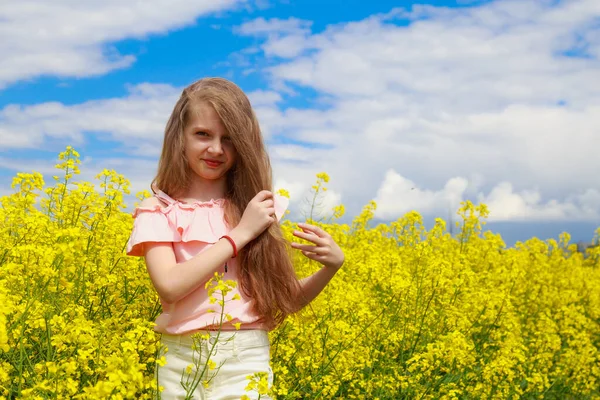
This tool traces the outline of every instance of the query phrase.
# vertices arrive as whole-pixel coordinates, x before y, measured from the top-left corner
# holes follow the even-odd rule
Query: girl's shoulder
[[[156,193],[154,195],[143,199],[141,203],[135,207],[132,214],[134,218],[138,217],[141,214],[169,214],[171,209],[173,208],[173,204],[160,198]]]
[[[159,207],[163,208],[167,206],[167,205],[162,202],[159,198],[155,196],[151,196],[151,197],[144,198],[140,204],[139,204],[138,208],[154,208],[158,206]]]

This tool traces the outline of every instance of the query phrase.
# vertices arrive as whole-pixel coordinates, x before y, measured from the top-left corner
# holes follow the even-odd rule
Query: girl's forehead
[[[191,106],[187,123],[188,126],[201,127],[215,131],[224,131],[225,128],[218,114],[210,104],[205,102],[199,102]]]

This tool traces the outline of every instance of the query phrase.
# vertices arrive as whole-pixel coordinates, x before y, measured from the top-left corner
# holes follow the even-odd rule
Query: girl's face
[[[185,142],[185,152],[190,168],[194,171],[196,175],[205,180],[214,181],[224,180],[228,171],[233,167],[236,159],[237,153],[225,128],[218,115],[210,104],[203,102],[193,106],[187,125],[184,130]]]

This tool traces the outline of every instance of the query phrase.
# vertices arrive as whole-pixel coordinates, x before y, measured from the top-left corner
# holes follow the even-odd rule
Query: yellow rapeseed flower
[[[373,223],[377,204],[371,201],[348,224],[334,222],[346,213],[343,204],[334,208],[329,223],[319,218],[318,201],[330,180],[326,173],[319,173],[314,188],[315,210],[308,216],[334,238],[346,255],[346,263],[310,306],[288,317],[282,325],[270,331],[270,370],[248,375],[250,396],[267,395],[289,399],[336,398],[358,399],[437,398],[600,398],[600,361],[600,227],[595,233],[592,247],[580,253],[567,232],[549,241],[532,238],[508,248],[499,235],[482,229],[490,212],[486,205],[466,201],[458,208],[456,225],[438,218],[428,230],[421,215],[413,210],[388,223]],[[12,182],[14,193],[0,197],[0,398],[151,399],[157,386],[153,373],[157,365],[166,365],[168,348],[162,347],[153,322],[161,310],[159,299],[147,273],[143,258],[124,257],[124,248],[132,228],[131,214],[125,211],[130,182],[116,171],[104,168],[95,183],[78,181],[80,156],[71,146],[59,154],[55,179],[47,186],[40,173],[17,173]],[[216,272],[205,284],[217,321],[235,320],[222,309],[230,301],[240,301],[235,282]],[[206,388],[220,369],[218,359],[203,356],[182,372]],[[294,253],[294,269],[299,278],[308,277],[322,266]],[[284,239],[292,242],[294,225],[288,221],[280,225]],[[152,194],[144,190],[131,197],[141,201]],[[209,334],[198,334],[198,345],[209,339]],[[201,352],[206,347],[197,345],[194,351]],[[235,330],[241,329],[241,322],[234,322]]]

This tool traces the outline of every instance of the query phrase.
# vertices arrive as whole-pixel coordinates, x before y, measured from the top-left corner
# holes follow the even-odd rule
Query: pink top
[[[172,242],[177,264],[186,261],[210,247],[231,230],[224,221],[224,199],[213,200],[205,202],[183,203],[170,197],[160,190],[155,196],[164,202],[167,206],[139,207],[133,211],[134,225],[127,246],[127,255],[143,257],[141,244],[145,242]],[[184,334],[208,327],[219,323],[221,307],[218,303],[210,304],[207,291],[202,283],[195,291],[175,303],[168,303],[161,299],[163,313],[156,319],[155,331],[170,334]],[[253,300],[244,296],[238,286],[225,296],[225,312],[234,318],[230,321],[224,320],[222,330],[235,330],[234,323],[241,323],[240,329],[256,329],[269,330],[266,326],[256,321],[260,318],[252,312]],[[289,199],[275,194],[274,198],[277,219],[280,220],[288,205]],[[237,259],[231,259],[227,262],[228,270],[224,279],[230,279],[238,282]],[[224,265],[220,265],[215,271],[224,272]],[[242,298],[240,300],[231,300],[236,293]],[[212,309],[216,313],[208,313]]]

